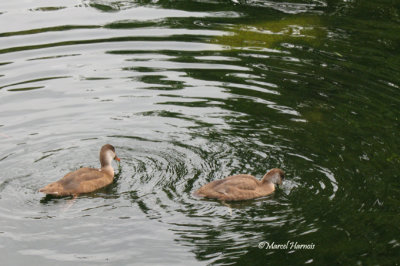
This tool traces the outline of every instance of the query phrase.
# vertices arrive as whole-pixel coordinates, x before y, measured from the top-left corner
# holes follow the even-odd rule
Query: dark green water
[[[1,265],[259,265],[398,265],[400,260],[400,122],[400,1],[394,1],[220,1],[129,1],[91,0],[24,1],[2,1],[0,8],[0,243]],[[113,143],[122,162],[116,180],[112,185],[95,193],[80,196],[71,206],[68,198],[46,200],[37,189],[82,166],[98,167],[98,151],[104,143]],[[265,198],[232,204],[232,216],[226,206],[217,201],[200,200],[192,196],[192,192],[207,182],[233,174],[248,173],[260,177],[276,166],[286,171],[286,180],[277,192]],[[313,249],[268,249],[264,242],[279,244],[290,242],[306,245],[313,245]]]

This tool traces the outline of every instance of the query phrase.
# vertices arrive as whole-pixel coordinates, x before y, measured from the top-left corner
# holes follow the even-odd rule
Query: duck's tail
[[[47,185],[39,190],[39,192],[50,195],[61,196],[60,193],[60,185],[56,183],[52,183],[48,185]]]
[[[193,196],[198,197],[205,197],[206,195],[202,193],[201,187],[200,189],[199,189],[192,193]]]

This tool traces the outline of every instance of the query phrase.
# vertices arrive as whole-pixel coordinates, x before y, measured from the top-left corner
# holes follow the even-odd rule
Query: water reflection
[[[291,48],[299,48],[305,46],[320,47],[327,35],[323,20],[318,16],[297,16],[293,17],[285,17],[278,20],[268,19],[270,20],[243,25],[232,25],[230,31],[232,32],[216,38],[214,42],[231,47],[231,49],[247,49],[259,50],[262,48],[266,51],[277,49],[283,49],[280,47]],[[300,61],[296,58],[292,57],[283,57],[284,60],[295,61]]]

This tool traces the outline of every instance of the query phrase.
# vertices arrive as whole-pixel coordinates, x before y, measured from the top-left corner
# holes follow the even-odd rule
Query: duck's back
[[[271,193],[275,189],[267,184],[263,184],[253,176],[249,175],[241,174],[243,175],[237,175],[226,177],[225,179],[213,181],[205,185],[196,191],[195,194],[197,196],[210,198],[214,198],[227,201],[244,200],[251,199],[267,195]]]
[[[74,195],[91,192],[112,183],[113,179],[113,175],[107,173],[94,168],[81,168],[77,170],[66,175],[61,179],[46,186],[39,191],[45,193],[59,196]]]

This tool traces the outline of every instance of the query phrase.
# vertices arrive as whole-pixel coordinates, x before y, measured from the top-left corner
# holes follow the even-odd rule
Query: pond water
[[[200,1],[19,0],[1,2],[0,9],[0,250],[3,265],[229,265],[294,265],[298,264],[393,265],[400,261],[400,135],[400,3],[393,1],[290,0],[286,1]],[[197,199],[191,195],[193,191],[206,183],[232,174],[247,173],[261,178],[270,168],[283,168],[287,176],[282,186],[272,195],[255,200],[232,203],[231,208],[217,201]],[[94,193],[82,195],[72,202],[70,198],[45,198],[39,188],[82,166],[98,167],[98,151],[105,142],[114,145],[122,165],[114,164],[117,177],[113,184]],[[296,248],[289,245],[296,242],[309,248]],[[272,242],[282,247],[271,249]]]

